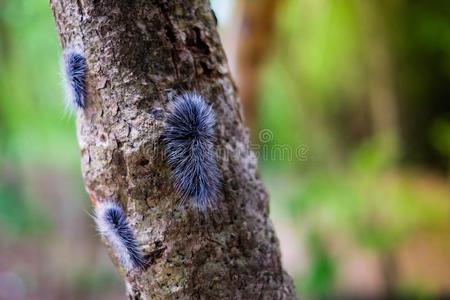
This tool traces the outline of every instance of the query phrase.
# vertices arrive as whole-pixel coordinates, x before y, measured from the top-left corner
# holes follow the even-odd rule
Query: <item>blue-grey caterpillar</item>
[[[182,203],[190,200],[195,208],[204,210],[213,205],[216,201],[220,192],[221,178],[221,173],[216,159],[214,125],[215,127],[215,114],[209,105],[207,105],[202,97],[196,93],[190,92],[176,97],[169,105],[169,112],[164,129],[163,138],[165,149],[165,153],[171,172],[171,178]]]
[[[125,213],[117,203],[110,201],[105,201],[103,202],[98,202],[95,211],[95,219],[98,231],[101,235],[108,243],[117,257],[122,266],[127,272],[133,269],[143,269],[145,266],[145,260],[141,251],[139,248],[133,232],[127,221]]]
[[[63,78],[65,89],[66,97],[68,105],[72,106],[76,108],[86,108],[87,85],[86,87],[87,66],[86,59],[84,55],[79,51],[69,48],[64,50],[62,66],[63,70]]]

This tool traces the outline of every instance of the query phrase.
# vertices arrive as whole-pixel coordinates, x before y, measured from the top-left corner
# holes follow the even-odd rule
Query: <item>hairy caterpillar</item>
[[[182,203],[189,200],[192,201],[193,206],[203,211],[214,204],[218,197],[220,190],[221,178],[221,174],[217,163],[214,143],[215,139],[214,129],[215,121],[215,115],[210,106],[206,104],[203,98],[197,93],[190,92],[177,96],[169,105],[169,112],[164,129],[163,138],[165,146],[165,153],[171,172],[171,176],[175,189],[179,195]]]
[[[64,50],[62,66],[63,70],[63,78],[65,90],[67,101],[69,105],[78,108],[85,108],[86,104],[87,89],[86,84],[86,80],[87,66],[86,59],[83,54],[73,49],[69,48],[69,49]]]
[[[142,253],[138,247],[133,231],[127,222],[125,213],[117,203],[110,201],[105,201],[103,202],[97,202],[94,219],[95,219],[98,231],[110,245],[122,266],[127,271],[134,269],[141,269],[145,267],[145,261]]]

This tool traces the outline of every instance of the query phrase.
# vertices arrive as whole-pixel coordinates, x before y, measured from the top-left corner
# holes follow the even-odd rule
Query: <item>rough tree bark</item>
[[[268,196],[257,174],[256,160],[249,148],[248,131],[243,124],[241,109],[218,34],[215,27],[214,17],[207,0],[134,0],[50,0],[62,47],[76,46],[84,49],[89,69],[88,79],[89,93],[87,108],[77,114],[77,131],[81,154],[82,171],[86,188],[94,203],[110,197],[121,202],[126,209],[128,219],[149,262],[147,270],[123,273],[130,299],[295,299],[291,278],[282,270],[278,241],[268,215]],[[220,167],[223,173],[223,190],[218,207],[206,216],[188,207],[179,207],[169,177],[169,170],[164,158],[160,137],[166,114],[166,107],[172,96],[184,90],[197,90],[209,101],[217,116],[216,133]]]

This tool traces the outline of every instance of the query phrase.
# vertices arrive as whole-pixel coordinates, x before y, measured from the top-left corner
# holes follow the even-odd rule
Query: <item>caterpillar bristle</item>
[[[68,104],[72,107],[84,109],[86,106],[86,102],[87,90],[86,83],[87,65],[85,56],[79,51],[71,48],[67,48],[69,49],[64,50],[62,66],[63,70],[63,79],[65,87],[66,96]]]
[[[182,203],[190,200],[193,206],[201,210],[205,210],[214,205],[220,192],[221,174],[216,160],[214,125],[215,127],[215,115],[212,109],[199,94],[193,92],[189,92],[177,96],[169,105],[169,112],[164,129],[163,137],[166,158],[171,171],[171,178]]]
[[[134,269],[143,269],[145,266],[145,261],[142,253],[139,248],[133,232],[126,219],[126,215],[122,209],[117,203],[110,201],[106,201],[102,202],[98,202],[95,212],[95,218],[97,229],[100,234],[108,243],[117,257],[123,268],[127,271]]]

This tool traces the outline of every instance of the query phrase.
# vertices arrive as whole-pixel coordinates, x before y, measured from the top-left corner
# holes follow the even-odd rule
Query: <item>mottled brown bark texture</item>
[[[99,0],[50,0],[63,48],[76,47],[84,49],[89,69],[87,109],[77,112],[77,131],[81,154],[82,170],[87,191],[94,203],[108,198],[119,202],[126,210],[128,219],[148,262],[146,270],[126,273],[117,266],[125,280],[129,299],[295,299],[291,278],[282,270],[278,240],[268,216],[268,196],[257,174],[256,159],[250,150],[248,132],[244,125],[240,105],[216,28],[214,17],[207,0],[155,0],[151,1]],[[223,174],[223,185],[219,203],[205,215],[188,206],[180,206],[170,178],[170,171],[165,160],[161,136],[167,112],[167,105],[174,95],[187,90],[195,90],[204,96],[215,111],[217,118],[216,130],[220,169]],[[114,253],[110,251],[111,257],[118,266]]]

